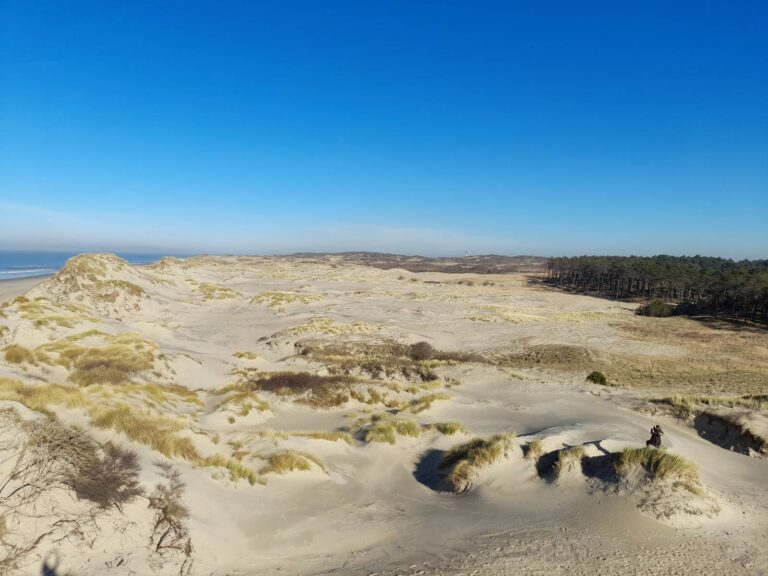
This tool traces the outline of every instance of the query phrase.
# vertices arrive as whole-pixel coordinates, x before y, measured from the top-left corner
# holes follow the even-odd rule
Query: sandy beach
[[[38,276],[40,277],[35,277],[16,279],[0,280],[0,302],[11,300],[18,296],[22,295],[47,278],[46,276]]]
[[[134,267],[108,254],[77,257],[54,277],[0,282],[1,324],[0,395],[4,407],[77,427],[90,438],[135,450],[141,467],[138,478],[147,495],[164,479],[158,461],[172,466],[186,485],[179,495],[189,514],[180,518],[179,545],[158,553],[152,504],[143,496],[99,512],[99,522],[79,524],[79,534],[57,531],[18,559],[19,574],[38,574],[47,553],[58,552],[62,569],[77,574],[303,574],[435,575],[442,574],[758,574],[768,563],[768,494],[765,434],[766,410],[749,395],[766,394],[768,335],[764,331],[712,326],[689,318],[638,318],[631,304],[565,293],[543,287],[535,274],[458,274],[379,269],[330,259],[249,257],[165,259],[152,266]],[[44,495],[51,510],[34,521],[10,510],[17,542],[31,538],[64,508],[80,515],[89,506],[62,490]],[[686,464],[667,472],[646,461],[630,462],[628,449],[643,448],[653,424],[664,426],[663,447]],[[705,407],[694,402],[683,416],[679,399],[712,393],[742,400]],[[605,386],[585,380],[593,370],[606,374]]]

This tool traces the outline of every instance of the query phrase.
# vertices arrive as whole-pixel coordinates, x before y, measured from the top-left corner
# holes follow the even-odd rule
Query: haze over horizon
[[[0,249],[180,253],[263,253],[369,251],[427,255],[500,254],[561,255],[596,254],[699,254],[737,258],[768,258],[768,38],[764,33],[768,5],[763,2],[644,4],[589,3],[512,4],[303,2],[276,5],[179,3],[162,6],[144,1],[121,4],[4,1],[0,23]]]

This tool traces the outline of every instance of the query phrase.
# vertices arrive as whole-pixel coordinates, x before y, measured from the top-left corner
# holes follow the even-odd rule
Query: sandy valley
[[[681,318],[636,317],[635,305],[560,292],[543,286],[535,273],[479,274],[381,269],[330,256],[165,258],[150,266],[133,267],[113,255],[78,255],[53,277],[5,284],[0,301],[0,401],[4,483],[0,491],[2,573],[39,574],[41,563],[57,564],[57,574],[309,574],[427,575],[450,574],[763,574],[768,562],[768,335],[761,329]],[[77,470],[130,470],[136,485],[81,486],[50,437],[71,434],[91,455]],[[652,425],[662,424],[664,451],[643,450]],[[21,489],[28,478],[36,490],[24,500],[12,493],[15,481]],[[586,381],[594,370],[606,375],[606,384]],[[15,474],[27,462],[26,476]]]

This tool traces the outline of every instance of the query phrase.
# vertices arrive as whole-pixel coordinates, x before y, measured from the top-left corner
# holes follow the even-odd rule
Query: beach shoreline
[[[0,279],[0,302],[4,302],[24,294],[38,284],[51,276],[52,275],[43,275],[30,277],[7,279]]]

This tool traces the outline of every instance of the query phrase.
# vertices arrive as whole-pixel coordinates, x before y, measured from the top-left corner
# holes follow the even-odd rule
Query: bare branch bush
[[[150,537],[150,547],[162,563],[168,556],[181,555],[182,560],[179,569],[179,576],[185,576],[191,572],[193,562],[192,555],[193,549],[190,535],[185,522],[189,515],[189,511],[182,500],[183,494],[186,486],[178,470],[169,463],[160,461],[155,463],[164,482],[157,483],[153,492],[149,497],[149,507],[155,511],[152,533]]]
[[[45,540],[56,543],[71,539],[84,540],[87,532],[94,529],[97,515],[112,507],[119,509],[142,492],[138,482],[139,464],[135,454],[110,445],[102,448],[81,430],[46,418],[22,419],[14,409],[0,409],[0,529],[0,575],[12,571]]]

